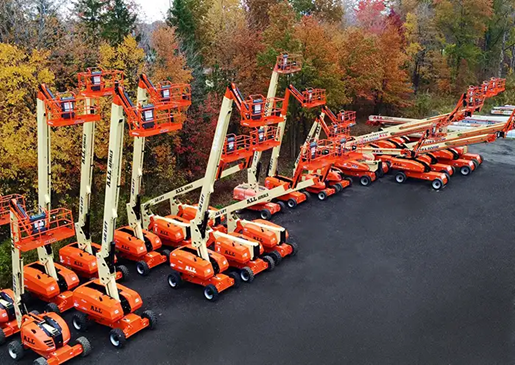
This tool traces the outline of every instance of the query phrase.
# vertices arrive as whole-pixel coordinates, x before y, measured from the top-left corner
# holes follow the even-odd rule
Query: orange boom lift
[[[99,244],[91,242],[90,211],[94,157],[94,149],[95,121],[83,123],[81,162],[80,185],[79,211],[78,220],[75,225],[78,241],[62,247],[59,251],[60,263],[85,278],[93,278],[98,277],[98,271],[96,253],[102,248]],[[115,84],[123,82],[123,72],[114,70],[87,69],[87,71],[78,74],[78,83],[80,91],[80,95],[86,98],[86,105],[93,106],[100,97],[113,96]],[[129,270],[123,265],[118,265],[116,279],[124,281],[128,280]]]
[[[47,246],[58,241],[74,236],[73,218],[70,211],[65,209],[57,209],[49,211],[42,208],[34,212],[27,212],[22,197],[16,196],[9,201],[10,206],[12,249],[13,289],[8,297],[3,295],[0,297],[8,303],[6,307],[10,316],[14,314],[15,322],[10,324],[10,329],[15,332],[20,332],[21,340],[14,340],[8,344],[8,352],[11,358],[17,361],[22,359],[27,349],[36,352],[40,357],[35,360],[33,364],[42,365],[58,365],[80,355],[87,356],[91,351],[91,345],[85,337],[78,338],[75,345],[69,346],[70,331],[64,319],[56,313],[51,312],[40,314],[36,311],[28,312],[22,299],[24,295],[24,267],[21,253]],[[44,277],[41,282],[46,282]]]
[[[88,282],[78,287],[73,294],[74,307],[80,312],[74,314],[72,324],[78,331],[85,331],[92,321],[111,328],[109,339],[112,345],[119,348],[124,346],[128,338],[146,328],[154,329],[157,321],[155,314],[148,310],[139,315],[135,313],[143,304],[140,295],[135,291],[116,283],[116,272],[114,263],[115,243],[114,238],[116,223],[121,172],[124,128],[124,106],[127,96],[121,86],[116,86],[111,111],[111,116],[105,200],[101,250],[97,254],[97,260],[99,279]],[[170,114],[165,110],[166,117],[158,118],[145,106],[139,105],[132,109],[132,114],[128,114],[128,119],[131,135],[146,136],[159,133],[163,130],[169,130],[181,128],[181,124],[169,118]]]

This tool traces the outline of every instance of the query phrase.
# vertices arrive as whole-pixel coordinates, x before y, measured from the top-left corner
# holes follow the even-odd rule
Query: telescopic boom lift
[[[75,308],[80,312],[73,316],[73,326],[80,331],[86,330],[92,321],[112,328],[109,335],[110,343],[116,347],[123,347],[128,338],[145,328],[153,329],[157,321],[155,314],[148,310],[139,315],[135,313],[143,304],[140,295],[136,292],[126,287],[116,283],[116,272],[114,263],[115,245],[114,237],[116,224],[122,163],[124,126],[124,105],[127,101],[127,96],[121,86],[116,86],[111,111],[111,120],[110,127],[105,200],[101,250],[97,254],[99,279],[88,282],[75,289],[73,299]],[[128,116],[128,123],[130,127],[130,134],[134,136],[154,134],[165,128],[175,128],[175,122],[171,122],[168,117],[161,120],[153,119],[147,108],[143,106],[138,106],[133,108]]]

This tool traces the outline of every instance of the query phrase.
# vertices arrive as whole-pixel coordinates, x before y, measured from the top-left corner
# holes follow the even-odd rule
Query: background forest
[[[508,89],[513,89],[512,72],[515,66],[515,0],[362,0],[358,1],[314,0],[175,0],[164,20],[150,24],[140,21],[138,6],[128,0],[0,0],[0,194],[24,193],[31,204],[36,202],[37,175],[36,96],[38,84],[45,83],[58,91],[73,90],[77,85],[77,73],[91,67],[124,70],[126,77],[126,87],[134,98],[138,75],[145,71],[153,81],[187,82],[192,84],[193,100],[184,129],[173,135],[158,136],[147,139],[144,185],[146,197],[155,196],[201,175],[206,163],[222,94],[229,82],[235,82],[245,95],[258,93],[265,94],[275,57],[284,50],[302,55],[303,71],[282,80],[279,91],[292,82],[297,88],[318,87],[327,89],[329,107],[335,109],[358,110],[358,119],[363,120],[371,113],[423,117],[450,110],[467,86],[495,76],[508,78]],[[52,136],[53,206],[66,205],[76,212],[78,204],[81,128],[65,127],[54,130]],[[98,124],[96,137],[93,210],[93,228],[99,227],[105,177],[108,129],[108,101],[105,101],[106,118]],[[292,103],[282,159],[286,162],[294,158],[314,117]],[[10,257],[9,244],[0,245],[0,288],[9,284]],[[122,195],[127,196],[132,156],[132,140],[126,136]],[[0,233],[0,242],[8,240],[9,232],[5,227]],[[119,223],[123,225],[125,206],[122,200]],[[508,102],[513,93],[506,92],[503,98]]]

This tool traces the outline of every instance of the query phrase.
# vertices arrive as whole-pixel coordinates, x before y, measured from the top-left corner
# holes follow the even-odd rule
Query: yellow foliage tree
[[[48,53],[34,50],[29,54],[13,45],[0,43],[0,177],[0,194],[15,192],[26,193],[37,186],[37,162],[36,109],[36,97],[39,84],[43,83],[52,84],[55,77],[48,68]],[[52,187],[58,191],[63,189],[58,181]]]

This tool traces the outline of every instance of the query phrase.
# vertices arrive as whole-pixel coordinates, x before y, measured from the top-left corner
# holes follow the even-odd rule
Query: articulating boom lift
[[[27,212],[22,197],[14,197],[9,202],[10,206],[12,249],[13,291],[0,291],[0,303],[5,309],[11,318],[15,318],[3,330],[11,330],[13,333],[4,332],[8,336],[19,331],[21,339],[10,342],[8,346],[8,351],[11,358],[17,361],[24,357],[25,349],[29,349],[41,356],[33,362],[38,365],[58,365],[80,355],[87,356],[91,351],[91,345],[85,337],[81,337],[76,340],[77,344],[73,346],[69,346],[70,336],[70,331],[64,319],[54,312],[40,314],[36,311],[28,312],[22,299],[24,295],[24,267],[21,252],[26,252],[38,248],[43,248],[57,241],[69,238],[74,236],[73,219],[69,210],[63,209],[58,209],[50,211],[41,208],[35,212]],[[42,284],[47,283],[53,279],[48,276],[48,280],[42,277]]]
[[[135,313],[143,304],[140,295],[135,291],[116,283],[116,272],[114,263],[115,245],[114,238],[116,223],[122,162],[124,123],[124,106],[126,95],[121,86],[116,86],[111,111],[111,116],[105,200],[101,250],[97,254],[99,279],[88,282],[75,289],[73,297],[74,306],[80,312],[73,315],[73,326],[80,331],[86,330],[92,321],[112,328],[109,335],[110,343],[116,347],[123,347],[128,338],[145,328],[153,329],[157,322],[155,314],[151,311],[144,311],[141,317]],[[141,121],[138,116],[149,110],[143,106],[138,106],[132,110],[133,114],[128,116],[132,135],[147,135],[151,132],[158,133],[160,126],[151,123],[150,114],[145,114],[146,121]],[[171,122],[167,120],[162,124]]]

